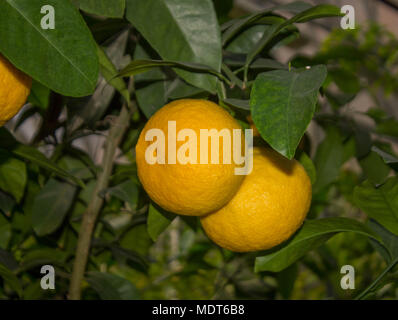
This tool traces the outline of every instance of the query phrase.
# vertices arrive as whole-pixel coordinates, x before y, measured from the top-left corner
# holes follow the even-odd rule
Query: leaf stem
[[[393,260],[379,276],[363,291],[357,296],[356,295],[355,300],[360,300],[364,298],[380,281],[398,262],[398,256],[397,258]]]
[[[114,160],[117,149],[129,125],[130,111],[125,103],[122,107],[120,114],[111,128],[107,137],[102,164],[103,171],[99,173],[96,185],[91,199],[87,209],[83,216],[83,220],[80,228],[71,281],[69,291],[69,300],[79,300],[81,297],[81,286],[88,259],[92,237],[96,222],[102,206],[103,204],[103,199],[99,194],[100,192],[108,187],[109,182],[113,168]]]

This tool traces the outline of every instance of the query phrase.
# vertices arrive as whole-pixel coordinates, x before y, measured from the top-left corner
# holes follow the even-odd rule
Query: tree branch
[[[106,142],[104,156],[102,162],[103,171],[99,175],[93,194],[86,212],[84,213],[82,223],[80,228],[78,242],[75,257],[71,281],[69,291],[69,299],[74,300],[79,300],[81,297],[81,285],[86,267],[89,253],[92,236],[99,213],[103,204],[103,198],[99,196],[100,192],[108,187],[110,177],[112,173],[116,151],[129,125],[130,111],[126,105],[123,105],[121,112],[117,119],[111,128],[107,137]]]

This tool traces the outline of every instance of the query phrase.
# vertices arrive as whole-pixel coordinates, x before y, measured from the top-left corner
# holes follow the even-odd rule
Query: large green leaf
[[[147,226],[149,235],[154,242],[158,237],[170,224],[176,216],[175,214],[168,212],[156,205],[151,204],[149,208]]]
[[[304,71],[292,71],[278,70],[262,73],[257,76],[251,93],[251,97],[250,101],[252,113],[252,118],[262,137],[277,151],[291,160],[300,141],[300,140],[313,116],[317,99],[318,92],[326,76],[326,66],[319,65]]]
[[[119,276],[107,273],[93,271],[89,272],[87,280],[95,291],[96,291],[103,300],[134,300],[139,299],[139,294],[137,289],[131,282],[126,279]]]
[[[95,43],[87,26],[79,13],[70,1],[48,0],[32,0],[28,1],[4,0],[0,2],[0,51],[16,66],[46,86],[59,93],[69,96],[84,96],[92,93],[96,85],[99,67]],[[55,11],[55,29],[45,30],[41,28],[41,19],[45,16],[39,12],[44,5],[51,5]]]
[[[357,186],[354,190],[354,201],[365,213],[378,222],[394,234],[398,235],[398,177],[390,177],[383,185],[376,187],[368,181],[365,181],[361,186]]]
[[[27,180],[26,164],[22,161],[14,157],[13,154],[5,150],[0,149],[0,189],[14,196],[17,202],[20,202],[23,196]]]
[[[62,223],[68,211],[73,203],[76,187],[67,183],[58,181],[54,179],[50,179],[36,197],[33,204],[32,213],[32,222],[33,228],[37,235],[41,236],[49,234],[55,231]]]
[[[127,8],[126,17],[140,32],[144,37],[163,59],[168,60],[186,62],[192,62],[206,65],[218,72],[221,70],[221,43],[219,26],[213,5],[211,0],[187,0],[183,1],[177,0],[149,0],[143,1],[131,0],[127,0]],[[211,75],[205,74],[195,73],[183,70],[176,70],[177,73],[188,82],[196,86],[212,92],[216,92],[216,85],[217,79]]]
[[[125,0],[73,0],[75,4],[79,6],[81,10],[93,14],[101,16],[116,18],[120,18],[123,17],[125,8]]]
[[[311,220],[306,221],[300,230],[286,243],[263,256],[256,258],[255,265],[255,272],[266,271],[278,272],[286,268],[310,251],[320,246],[336,234],[340,232],[355,232],[367,236],[381,242],[379,237],[370,229],[365,225],[355,220],[341,217],[340,217]]]

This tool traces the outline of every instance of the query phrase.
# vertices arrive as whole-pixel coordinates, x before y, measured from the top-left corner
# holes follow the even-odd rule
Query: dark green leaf
[[[379,238],[373,231],[363,224],[355,220],[341,217],[334,218],[329,218],[314,220],[307,220],[302,227],[288,242],[277,248],[277,250],[271,250],[268,254],[256,258],[255,267],[255,272],[266,271],[278,272],[288,267],[303,256],[308,252],[320,246],[336,234],[340,232],[353,232],[367,236],[379,241]]]
[[[330,5],[318,5],[301,12],[296,15],[288,20],[279,22],[270,26],[264,33],[262,37],[255,47],[248,53],[246,61],[246,73],[248,67],[255,58],[266,46],[269,42],[285,28],[289,26],[294,23],[299,23],[304,22],[315,19],[326,17],[341,16],[340,10],[338,7]]]
[[[41,236],[49,234],[55,231],[62,223],[68,211],[73,203],[76,188],[72,185],[52,179],[50,179],[36,197],[32,209],[32,222],[33,228],[37,235]]]
[[[128,203],[130,206],[132,210],[136,209],[138,200],[139,191],[137,186],[133,181],[129,180],[111,188],[106,189],[105,192],[106,193],[119,199]]]
[[[0,192],[0,210],[4,212],[5,214],[9,214],[10,212],[13,208],[15,204],[15,202],[12,197],[1,191]]]
[[[191,62],[206,65],[217,72],[221,71],[221,43],[219,26],[214,8],[211,0],[186,0],[182,2],[178,0],[149,0],[143,1],[127,0],[127,10],[126,17],[140,32],[144,37],[163,59],[175,61]],[[215,92],[217,79],[210,75],[190,72],[180,69],[175,71],[188,82],[200,88],[202,88],[211,92]]]
[[[382,150],[375,146],[374,146],[370,149],[380,155],[385,163],[388,164],[393,164],[398,163],[398,158],[397,158],[389,153],[386,152]]]
[[[317,180],[315,184],[313,189],[314,193],[319,191],[333,182],[338,178],[340,171],[342,165],[344,160],[344,147],[342,143],[342,138],[338,129],[334,127],[329,127],[325,132],[326,136],[319,146],[316,153],[314,161],[317,173]]]
[[[19,296],[22,296],[22,288],[21,284],[19,280],[15,275],[15,274],[2,264],[0,262],[0,276],[11,288],[17,292]]]
[[[307,127],[313,116],[318,92],[326,76],[326,68],[323,66],[316,66],[308,70],[299,72],[279,70],[262,73],[256,78],[251,94],[250,102],[251,106],[253,120],[261,135],[275,150],[290,159],[293,158],[296,149]]]
[[[50,94],[50,89],[40,83],[36,81],[33,81],[32,84],[30,95],[27,100],[33,104],[33,105],[37,106],[43,110],[46,110],[48,106],[49,102]]]
[[[24,162],[14,157],[13,154],[7,151],[0,149],[0,189],[14,196],[17,202],[20,202],[23,196],[25,188],[27,181],[27,177],[26,166]]]
[[[166,81],[166,74],[159,68],[153,68],[144,73],[138,74],[135,76],[136,92],[137,101],[140,108],[148,119],[160,108],[165,105],[167,100],[166,93],[166,85],[169,81]],[[134,60],[150,59],[154,57],[147,53],[143,46],[137,44],[134,54]]]
[[[81,10],[93,14],[101,16],[117,18],[120,18],[124,16],[125,4],[125,0],[77,0],[78,5],[79,5]]]
[[[40,151],[32,147],[23,145],[19,145],[11,151],[18,156],[27,160],[28,160],[42,168],[48,170],[53,173],[60,177],[70,179],[81,187],[85,186],[83,182],[66,171],[62,169],[55,164],[50,160],[45,157]]]
[[[246,110],[250,110],[250,101],[248,100],[235,99],[231,98],[228,98],[223,100],[223,102],[227,104],[235,107],[241,109]]]
[[[131,282],[126,279],[119,276],[107,273],[93,271],[89,272],[87,280],[95,291],[98,293],[102,300],[135,300],[139,299],[139,294],[137,289]]]
[[[0,213],[0,249],[7,249],[11,236],[12,232],[11,227],[11,225],[4,216]],[[1,264],[1,260],[0,262]]]
[[[392,260],[398,257],[398,236],[390,232],[381,225],[372,219],[368,223],[368,224],[372,230],[380,236],[383,241],[383,246],[376,241],[372,243],[381,254],[388,264],[392,262]]]
[[[372,183],[376,184],[380,184],[384,182],[388,175],[391,169],[386,165],[382,159],[377,153],[372,151],[365,157],[358,161],[367,177]]]
[[[154,68],[163,67],[171,67],[188,70],[201,73],[209,73],[221,78],[224,78],[222,74],[211,68],[205,65],[196,63],[184,62],[177,61],[155,60],[134,60],[132,62],[119,72],[118,77],[125,77],[134,75],[142,73],[149,71]]]
[[[391,232],[398,235],[398,177],[390,177],[382,186],[374,187],[369,181],[365,181],[361,186],[357,186],[354,190],[354,202],[368,215],[386,228]]]
[[[148,217],[147,228],[148,226],[148,232],[150,236],[153,241],[156,241],[158,237],[169,225],[174,219],[176,215],[172,213],[166,211],[156,205],[151,204],[149,208]]]
[[[57,92],[67,96],[83,96],[91,94],[94,90],[98,76],[98,61],[95,43],[81,16],[73,5],[69,1],[49,0],[41,0],[19,1],[6,0],[0,2],[0,51],[16,66],[46,86]],[[41,28],[41,19],[45,16],[39,12],[44,5],[52,5],[55,10],[55,29],[45,30]],[[23,39],[23,41],[15,41],[15,39]]]

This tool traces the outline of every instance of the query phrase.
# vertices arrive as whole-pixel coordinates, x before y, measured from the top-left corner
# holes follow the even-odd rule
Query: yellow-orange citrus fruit
[[[15,68],[4,56],[0,54],[0,126],[2,126],[10,119],[15,116],[25,103],[30,91],[32,81],[31,78],[21,71]]]
[[[253,171],[245,179],[237,193],[229,203],[218,211],[201,218],[201,223],[207,235],[220,246],[235,252],[244,252],[266,250],[282,243],[295,233],[302,224],[309,209],[312,195],[310,179],[301,164],[295,160],[289,160],[269,148],[253,148]]]
[[[232,139],[234,129],[242,130],[240,124],[225,110],[213,102],[197,99],[180,99],[172,102],[159,109],[147,122],[139,138],[136,148],[136,160],[139,178],[144,188],[153,201],[168,211],[183,215],[200,216],[219,209],[232,199],[242,183],[244,176],[235,174],[236,165],[232,159],[229,164],[224,162],[223,153],[223,139],[219,139],[219,164],[211,163],[211,138],[208,139],[208,163],[204,164],[200,159],[200,129],[217,130],[227,129]],[[175,121],[177,134],[183,129],[192,129],[197,135],[197,163],[190,163],[182,164],[178,161],[170,165],[168,154],[168,138],[169,134],[168,125],[169,121]],[[146,161],[145,153],[149,145],[153,144],[153,141],[145,141],[145,136],[149,129],[161,129],[165,135],[165,164],[155,163],[151,164]],[[186,143],[187,139],[175,142],[177,150]],[[242,142],[244,137],[242,132]]]

